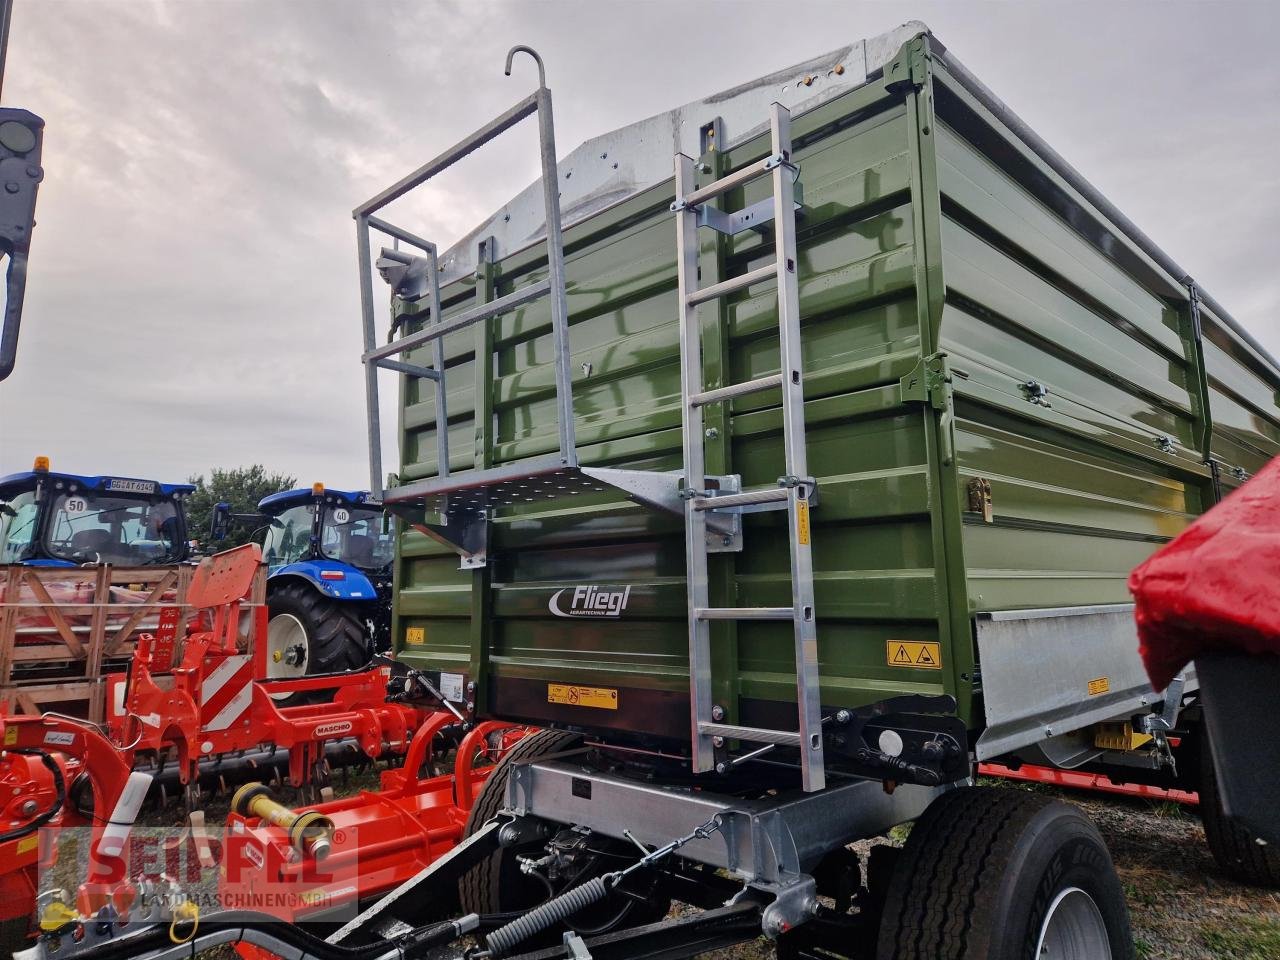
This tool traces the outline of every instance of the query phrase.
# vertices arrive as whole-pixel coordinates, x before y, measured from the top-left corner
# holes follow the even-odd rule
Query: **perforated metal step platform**
[[[482,566],[487,560],[487,527],[493,511],[508,507],[529,506],[615,490],[642,505],[683,516],[688,496],[710,505],[719,496],[730,502],[724,512],[708,509],[707,550],[712,553],[741,549],[741,510],[735,502],[740,489],[738,476],[707,477],[702,489],[687,495],[683,492],[683,471],[662,472],[564,465],[557,456],[540,460],[524,461],[482,471],[471,471],[429,478],[385,490],[383,504],[420,531],[459,551],[464,568]]]

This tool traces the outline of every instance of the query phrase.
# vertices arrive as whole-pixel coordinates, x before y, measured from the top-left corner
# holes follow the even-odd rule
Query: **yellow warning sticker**
[[[941,669],[940,642],[930,642],[888,640],[886,644],[886,661],[889,666],[921,669]]]
[[[4,746],[11,746],[16,744],[18,739],[18,729],[15,727],[9,727],[5,730],[4,741]]]
[[[406,630],[406,636],[405,640],[406,644],[417,645],[423,645],[425,642],[425,628],[421,627],[411,627]]]
[[[39,843],[39,834],[32,834],[18,841],[16,849],[17,855],[21,855],[36,849]]]
[[[807,500],[797,500],[796,509],[797,539],[800,544],[805,545],[810,545],[810,530],[809,507]]]
[[[548,684],[548,702],[553,703],[613,710],[618,710],[618,689],[559,684]]]
[[[1087,685],[1089,695],[1094,696],[1109,692],[1110,688],[1109,678],[1105,676],[1089,681]]]

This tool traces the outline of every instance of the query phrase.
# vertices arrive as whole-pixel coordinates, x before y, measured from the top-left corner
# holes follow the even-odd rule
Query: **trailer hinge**
[[[922,358],[911,372],[900,379],[900,398],[902,402],[921,402],[928,403],[936,409],[943,410],[946,406],[946,395],[951,376],[947,363],[947,354],[941,352]]]
[[[927,41],[925,37],[919,36],[905,43],[894,59],[883,68],[884,86],[887,91],[894,93],[903,93],[909,89],[920,90],[928,81],[929,75]]]
[[[1188,275],[1182,281],[1187,288],[1189,299],[1189,311],[1192,327],[1193,336],[1196,343],[1201,344],[1203,335],[1202,322],[1200,310],[1200,302],[1197,283]]]

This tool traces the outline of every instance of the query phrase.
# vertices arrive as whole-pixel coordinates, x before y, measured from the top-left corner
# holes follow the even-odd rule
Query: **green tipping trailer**
[[[546,89],[359,209],[372,436],[376,436],[377,367],[400,372],[400,468],[384,498],[403,523],[396,565],[394,630],[401,660],[431,675],[444,695],[472,714],[557,728],[494,782],[486,811],[516,815],[503,843],[520,849],[531,821],[660,844],[696,825],[691,796],[796,790],[782,821],[831,824],[820,840],[795,841],[802,873],[847,841],[919,815],[939,789],[967,778],[975,758],[1101,766],[1141,781],[1175,777],[1167,733],[1195,724],[1195,671],[1166,691],[1151,691],[1139,662],[1125,578],[1134,566],[1280,451],[1280,366],[1205,292],[917,24],[909,25],[589,141],[556,164]],[[381,207],[525,115],[541,120],[544,177],[446,253],[378,217]],[[923,903],[941,886],[975,881],[925,873],[920,864],[953,856],[939,822],[965,824],[973,858],[986,857],[1007,799],[976,800],[972,790],[949,791],[899,865],[880,927],[881,956],[980,956],[944,930],[908,949],[889,928],[933,929]],[[704,852],[701,862],[737,870],[772,896],[762,926],[775,937],[815,909],[768,868]],[[398,339],[379,347],[373,337],[369,228],[407,244],[381,253]],[[510,910],[518,883],[500,855],[463,884],[464,907]],[[1081,881],[1117,956],[1107,890]],[[989,923],[1039,925],[1041,946],[1053,927],[1046,914]],[[992,957],[1022,955],[997,939],[982,941]],[[571,765],[538,754],[586,748]],[[617,770],[644,769],[644,787]],[[383,482],[375,443],[372,483]]]
[[[1123,665],[1093,660],[1075,628],[1027,626],[1047,612],[1126,604],[1128,571],[1280,450],[1280,372],[1270,357],[928,37],[884,55],[883,76],[868,77],[850,48],[676,111],[678,138],[662,116],[591,141],[560,163],[576,456],[584,465],[666,472],[682,468],[679,321],[671,176],[638,183],[646,151],[666,156],[697,142],[703,182],[748,165],[768,152],[767,102],[789,98],[802,201],[796,224],[807,446],[818,495],[811,522],[822,702],[855,707],[901,693],[952,695],[970,728],[989,731],[994,706],[1007,726],[1032,722],[1022,705],[990,702],[990,683],[1004,648],[983,649],[995,633],[1022,668],[1062,670],[1064,724],[1078,705],[1127,703],[1143,680],[1133,648]],[[484,565],[459,568],[458,550],[413,527],[429,519],[412,491],[438,476],[434,383],[406,376],[402,391],[400,471],[388,499],[408,519],[397,559],[395,630],[405,662],[441,674],[479,714],[688,741],[689,683],[682,516],[637,504],[604,482],[552,500],[541,487],[491,511]],[[555,348],[546,298],[444,337],[450,472],[515,464],[557,451]],[[547,257],[528,196],[517,199],[441,260],[443,320],[546,278]],[[790,624],[717,622],[713,630],[715,700],[731,715],[760,715],[795,696]],[[777,373],[776,287],[765,281],[700,308],[703,377],[710,388]],[[707,472],[740,475],[744,489],[775,483],[783,457],[778,391],[738,398],[705,413]],[[786,518],[775,512],[743,516],[740,549],[711,555],[711,596],[721,606],[787,602]],[[759,268],[773,249],[766,229],[727,236],[703,230],[702,284]],[[606,707],[548,701],[549,683],[617,692]],[[422,330],[430,312],[427,298],[392,301],[405,335]],[[726,196],[728,210],[768,199],[770,184],[759,180]],[[578,610],[575,589],[622,597],[613,609]],[[1116,642],[1105,615],[1089,613],[1107,650]],[[427,344],[405,358],[430,367]]]
[[[468,715],[545,727],[495,772],[468,825],[473,867],[461,881],[463,909],[507,914],[558,894],[525,925],[486,940],[496,957],[563,919],[585,889],[563,878],[596,876],[638,840],[741,878],[759,899],[746,931],[862,956],[811,919],[844,844],[919,819],[903,854],[868,863],[871,898],[854,907],[880,957],[1128,956],[1131,947],[1114,870],[1092,827],[1045,826],[1065,807],[968,785],[977,759],[1095,769],[1122,780],[1215,790],[1192,667],[1164,692],[1151,689],[1139,661],[1127,573],[1280,451],[1280,365],[1180,268],[977,80],[918,22],[910,25],[590,140],[557,163],[547,87],[358,209],[373,485],[380,489],[378,369],[400,373],[399,468],[382,494],[401,524],[393,605],[398,654]],[[447,252],[379,217],[382,207],[529,114],[538,116],[544,177]],[[1216,813],[1209,843],[1228,872],[1255,881],[1280,882],[1280,860]],[[392,338],[375,342],[370,232],[398,239],[375,263],[392,288]],[[622,955],[653,943],[625,929],[658,917],[623,898],[611,923]],[[659,905],[691,875],[677,868],[629,897]],[[969,903],[964,932],[932,905],[941,896]],[[584,844],[599,861],[578,873]],[[407,923],[411,909],[379,904]]]

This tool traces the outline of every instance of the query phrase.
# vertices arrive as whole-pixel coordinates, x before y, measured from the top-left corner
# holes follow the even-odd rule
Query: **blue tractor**
[[[48,457],[37,457],[33,469],[0,478],[0,565],[21,564],[36,566],[69,567],[106,562],[118,566],[170,565],[187,561],[189,553],[184,500],[196,489],[189,484],[169,484],[127,477],[75,475],[50,471]]]
[[[228,504],[217,504],[214,515],[213,539],[224,537],[227,521],[253,522],[264,525],[263,556],[270,569],[267,582],[268,628],[268,675],[276,679],[357,669],[366,665],[374,653],[390,647],[390,605],[394,540],[388,519],[364,492],[331,490],[318,483],[311,487],[276,493],[262,499],[255,515],[232,515]]]

